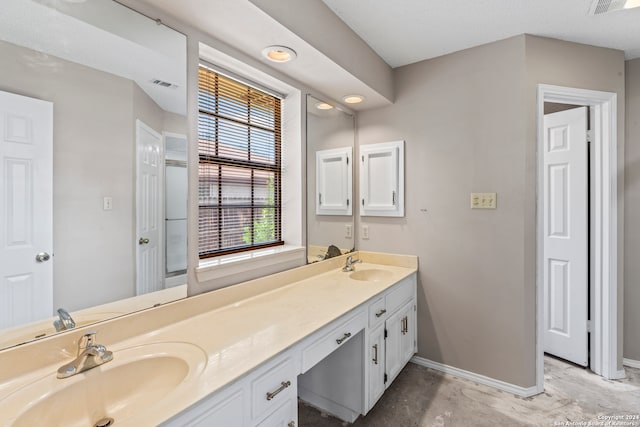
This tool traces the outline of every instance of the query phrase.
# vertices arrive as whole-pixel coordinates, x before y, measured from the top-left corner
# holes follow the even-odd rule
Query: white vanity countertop
[[[107,346],[117,358],[119,350],[150,343],[167,342],[186,342],[200,347],[206,355],[207,360],[200,377],[167,406],[161,406],[145,412],[140,420],[132,418],[122,425],[135,425],[139,422],[156,424],[166,420],[210,394],[237,380],[255,368],[336,319],[364,303],[417,270],[417,258],[412,256],[389,256],[362,252],[353,257],[363,259],[364,263],[355,265],[356,270],[378,269],[387,271],[391,274],[380,281],[363,281],[350,278],[350,274],[335,268],[336,261],[329,263],[331,270],[317,274],[185,319],[133,337],[121,340]],[[47,365],[0,385],[0,422],[13,415],[3,412],[1,400],[23,385],[56,371],[58,365]],[[316,273],[319,267],[312,267],[309,272]],[[133,322],[135,315],[123,318]],[[313,266],[305,266],[294,270],[308,269]],[[5,354],[0,354],[0,363],[4,364],[2,358]],[[214,291],[205,297],[214,297]],[[99,332],[96,341],[101,342]],[[15,408],[16,413],[23,408]]]

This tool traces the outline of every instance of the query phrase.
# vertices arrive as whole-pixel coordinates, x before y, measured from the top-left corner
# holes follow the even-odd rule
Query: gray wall
[[[526,244],[526,277],[531,278],[527,284],[527,299],[535,290],[534,276],[535,266],[535,184],[536,152],[535,154],[537,84],[543,83],[617,93],[618,126],[617,130],[618,140],[618,170],[622,172],[624,167],[624,147],[625,99],[624,54],[620,51],[572,43],[546,38],[526,36],[527,141],[526,166],[528,173],[525,216],[527,216]],[[618,326],[618,369],[622,369],[623,333],[624,233],[624,174],[619,172],[618,177]]]
[[[0,55],[3,59],[0,71],[0,90],[54,102],[53,142],[54,180],[53,230],[54,236],[54,306],[74,310],[133,296],[135,291],[135,255],[134,250],[135,216],[135,118],[140,116],[153,123],[162,132],[163,113],[133,81],[50,56],[43,62],[38,62],[40,55],[33,51],[0,41]],[[113,209],[105,212],[102,205],[104,196],[113,197]]]
[[[406,217],[401,219],[364,217],[358,221],[370,227],[370,240],[358,240],[358,248],[364,250],[417,254],[420,258],[418,328],[419,356],[524,387],[535,386],[535,291],[536,85],[542,83],[615,91],[624,100],[623,57],[621,52],[527,36],[512,38],[395,69],[396,101],[394,106],[358,113],[358,143],[363,144],[402,139],[406,140]],[[470,210],[468,197],[470,192],[498,192],[497,210]],[[624,122],[622,114],[619,125],[621,130]]]
[[[640,253],[640,58],[626,62],[626,130],[625,163],[625,241],[624,326],[624,357],[636,361],[640,361],[640,263],[637,258]]]

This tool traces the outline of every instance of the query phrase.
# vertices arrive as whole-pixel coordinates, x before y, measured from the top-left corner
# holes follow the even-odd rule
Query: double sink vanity
[[[144,425],[186,426],[297,426],[297,398],[349,422],[368,412],[416,351],[416,287],[417,257],[360,252],[350,254],[353,260],[361,260],[345,270],[348,255],[334,258],[93,325],[94,336],[90,327],[84,327],[0,352],[0,425],[27,426],[42,424],[73,426]],[[112,352],[112,359],[61,378],[57,374],[61,368],[78,361],[79,357],[94,357],[97,350]]]

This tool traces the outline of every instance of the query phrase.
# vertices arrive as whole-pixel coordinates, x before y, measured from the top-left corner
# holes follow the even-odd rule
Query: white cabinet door
[[[294,398],[290,398],[279,408],[273,413],[257,425],[256,427],[297,427],[297,400]]]
[[[369,368],[369,399],[368,410],[372,408],[385,391],[385,383],[384,379],[385,373],[385,341],[384,337],[385,327],[384,322],[371,332],[369,336],[369,343],[368,358]]]
[[[404,322],[402,320],[405,315],[403,311],[399,310],[388,318],[386,325],[387,334],[386,341],[386,362],[387,386],[394,380],[404,366],[401,353],[401,343],[402,331]]]
[[[185,426],[194,427],[242,427],[246,426],[245,417],[246,410],[245,403],[245,392],[243,388],[237,388],[230,390],[221,392],[203,400],[170,420],[162,425],[165,427],[181,427]]]
[[[344,147],[344,148],[316,151],[316,215],[352,215],[352,147]]]
[[[415,302],[411,301],[400,310],[401,315],[400,320],[401,331],[400,332],[400,346],[399,355],[402,366],[406,365],[415,353],[416,341],[416,319]]]
[[[386,143],[365,145],[360,145],[360,159],[361,163],[360,172],[360,216],[404,216],[404,141],[395,141]]]

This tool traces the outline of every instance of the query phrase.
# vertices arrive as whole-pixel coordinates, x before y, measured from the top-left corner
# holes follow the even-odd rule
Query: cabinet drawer
[[[312,342],[302,350],[302,373],[304,373],[339,347],[343,345],[360,331],[366,327],[367,319],[367,315],[365,310],[358,310],[358,312],[343,322],[339,322],[337,326],[328,325],[329,331],[324,333],[324,329],[318,332],[319,338]]]
[[[284,402],[288,399],[295,399],[297,395],[297,378],[293,361],[291,358],[287,358],[275,365],[271,364],[260,370],[264,373],[258,375],[251,382],[252,419],[257,419],[275,410]]]
[[[370,303],[368,307],[369,327],[373,328],[380,324],[386,319],[388,314],[386,309],[385,296],[380,296],[382,297],[377,298],[374,302]]]
[[[393,288],[386,296],[386,308],[388,313],[393,313],[414,296],[415,290],[414,282],[416,277],[413,275],[404,279],[396,285]]]

